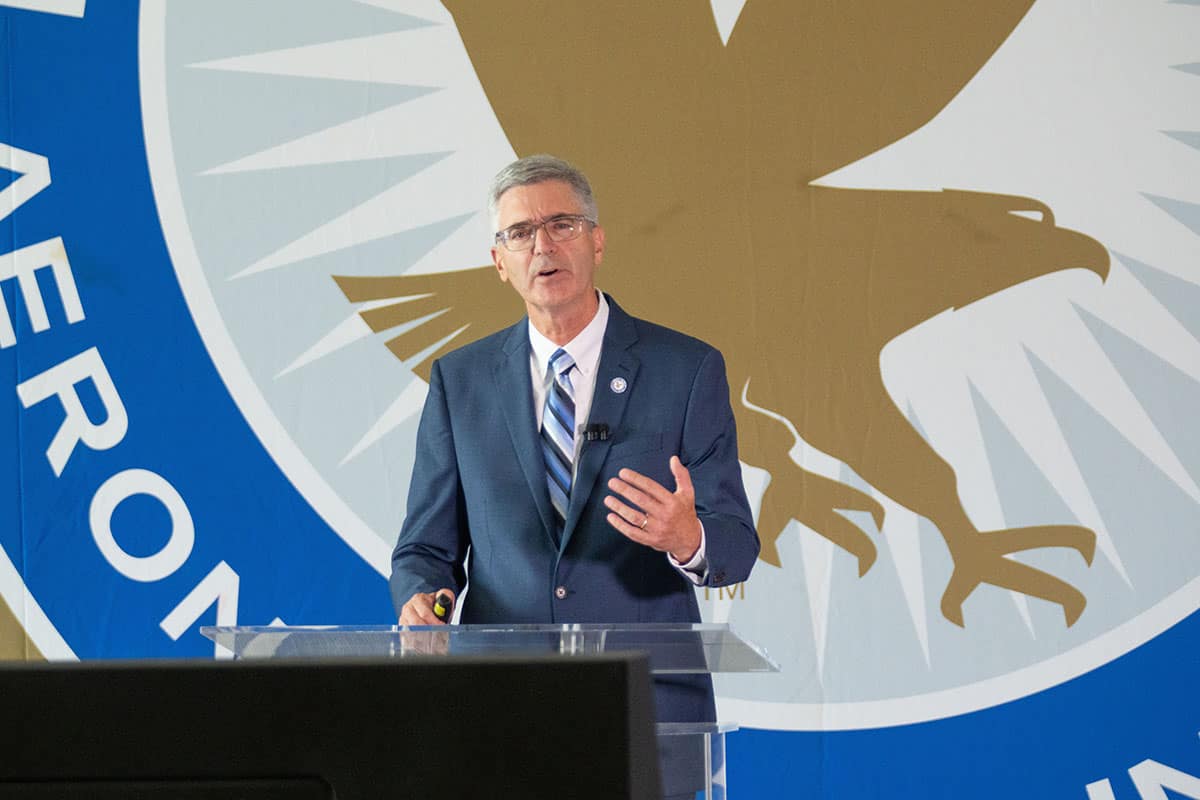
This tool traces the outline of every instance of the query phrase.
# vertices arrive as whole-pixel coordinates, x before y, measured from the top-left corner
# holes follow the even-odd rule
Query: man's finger
[[[662,505],[662,500],[656,498],[619,478],[612,478],[608,484],[609,489],[630,503],[643,509],[651,510]]]
[[[618,474],[618,478],[652,496],[660,502],[666,502],[672,493],[656,481],[629,468],[622,468]]]
[[[676,493],[681,493],[690,497],[694,497],[694,488],[690,476],[690,472],[683,466],[681,461],[678,456],[672,456],[669,463],[670,469],[676,481]]]
[[[402,625],[420,625],[429,624],[422,618],[420,607],[410,602],[403,607],[399,622]]]
[[[649,518],[649,515],[642,511],[631,507],[623,502],[615,496],[609,495],[604,498],[604,502],[607,508],[618,515],[627,522],[633,525],[640,527],[643,520]]]
[[[610,525],[623,535],[637,543],[649,545],[650,539],[640,527],[631,524],[615,513],[609,513],[606,518]]]
[[[420,610],[415,606],[407,603],[403,608],[399,620],[399,625],[409,625],[407,626],[430,624],[421,619]]]

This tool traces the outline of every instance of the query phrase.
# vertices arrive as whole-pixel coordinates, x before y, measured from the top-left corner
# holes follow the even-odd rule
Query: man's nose
[[[552,252],[556,247],[556,243],[550,237],[547,231],[545,223],[535,227],[534,234],[534,249],[535,253],[546,252]]]

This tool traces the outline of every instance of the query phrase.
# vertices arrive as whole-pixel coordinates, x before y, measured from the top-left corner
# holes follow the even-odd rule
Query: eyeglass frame
[[[581,225],[579,232],[571,236],[560,239],[555,237],[546,226],[551,223],[567,220],[572,220],[596,226],[598,221],[582,214],[559,214],[539,222],[524,222],[516,223],[496,232],[494,236],[495,244],[500,245],[510,252],[523,252],[533,248],[536,241],[537,232],[540,228],[552,242],[561,242],[572,241],[580,236],[584,232]],[[530,227],[529,247],[514,249],[510,245],[508,235],[514,228]]]

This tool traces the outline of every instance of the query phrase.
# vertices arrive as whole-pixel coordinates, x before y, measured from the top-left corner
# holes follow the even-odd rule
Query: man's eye
[[[557,220],[553,220],[550,224],[555,231],[560,232],[568,232],[572,230],[575,224],[574,220],[566,219],[559,219]]]
[[[531,228],[526,226],[510,228],[507,233],[507,237],[509,241],[522,241],[529,238],[531,233]]]

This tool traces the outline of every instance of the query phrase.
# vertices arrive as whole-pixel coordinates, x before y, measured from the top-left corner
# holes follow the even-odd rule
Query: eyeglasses
[[[570,241],[580,236],[584,230],[585,225],[595,225],[596,221],[581,215],[561,215],[539,223],[520,223],[495,233],[495,242],[504,246],[507,250],[517,252],[532,249],[538,229],[543,229],[552,242]]]

